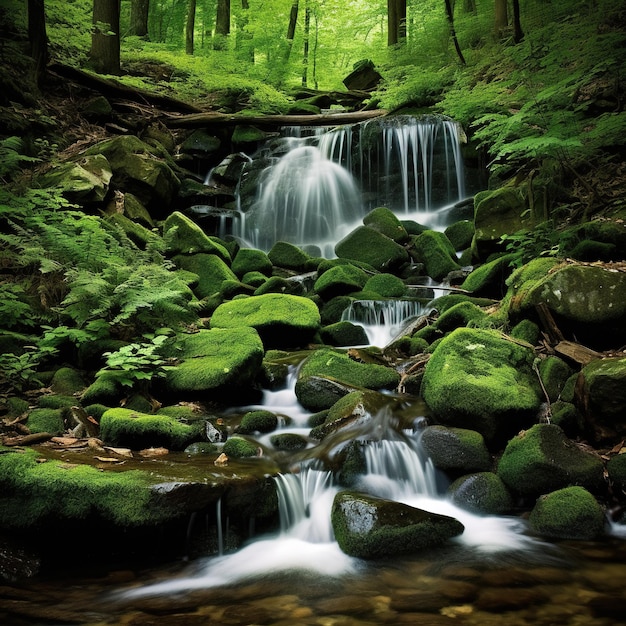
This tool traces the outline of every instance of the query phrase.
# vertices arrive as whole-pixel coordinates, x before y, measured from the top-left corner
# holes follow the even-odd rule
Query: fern
[[[19,137],[13,136],[0,140],[0,179],[4,179],[17,172],[24,163],[29,163],[38,162],[40,159],[22,154],[24,148],[22,140]]]

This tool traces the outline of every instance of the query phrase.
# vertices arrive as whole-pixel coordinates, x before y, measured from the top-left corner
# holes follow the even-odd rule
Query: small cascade
[[[342,314],[342,321],[348,321],[364,326],[370,346],[385,347],[397,336],[410,320],[422,314],[424,309],[423,304],[417,300],[354,300]]]

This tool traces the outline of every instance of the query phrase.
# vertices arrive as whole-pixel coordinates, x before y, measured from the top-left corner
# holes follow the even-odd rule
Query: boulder
[[[351,556],[365,559],[388,558],[394,556],[420,552],[442,544],[450,539],[463,533],[465,527],[457,520],[450,517],[424,511],[398,502],[382,499],[352,491],[343,491],[336,495],[332,506],[331,519],[334,533],[341,550]]]
[[[338,347],[347,346],[367,345],[369,341],[363,326],[347,321],[341,321],[325,326],[320,332],[320,337],[325,344]]]
[[[420,441],[422,446],[436,467],[445,471],[466,474],[471,472],[489,470],[492,463],[492,459],[481,434],[475,431],[459,428],[447,427],[439,425],[428,426],[422,431]]]
[[[521,428],[534,423],[541,400],[536,376],[532,370],[534,351],[512,341],[499,331],[467,328],[458,328],[442,339],[436,347],[425,368],[422,389],[424,399],[437,421],[447,425],[466,428],[480,432],[490,445],[494,442],[502,443]]]
[[[401,298],[407,294],[407,288],[404,282],[398,277],[392,274],[386,273],[380,273],[372,276],[368,279],[364,287],[364,292],[371,292],[383,298]]]
[[[216,255],[204,253],[199,253],[190,255],[176,255],[172,260],[178,268],[197,275],[198,279],[197,283],[193,286],[193,290],[196,296],[201,299],[221,292],[222,286],[225,281],[234,281],[238,283],[237,277],[223,260]]]
[[[598,443],[615,443],[626,437],[626,358],[622,357],[609,358],[594,360],[583,368],[578,377],[575,394],[575,402],[586,417],[591,437]]]
[[[626,453],[623,453],[612,456],[607,463],[607,469],[609,481],[618,489],[626,490]]]
[[[595,493],[601,492],[605,487],[603,463],[599,456],[583,450],[567,437],[559,426],[552,424],[536,424],[529,429],[520,433],[509,441],[498,464],[497,474],[512,491],[525,496],[535,496],[573,485],[579,485]]]
[[[179,335],[161,349],[162,356],[175,358],[178,364],[168,371],[165,380],[166,393],[189,400],[190,394],[203,394],[222,395],[237,390],[237,397],[245,395],[246,387],[251,385],[261,367],[264,351],[263,345],[257,332],[253,328],[241,327],[232,329],[219,328]]]
[[[343,83],[348,90],[358,90],[365,91],[373,89],[377,86],[382,79],[382,77],[375,68],[374,64],[371,60],[365,59],[355,63],[352,72],[344,78]]]
[[[278,418],[275,413],[267,410],[256,410],[245,413],[236,431],[241,434],[268,433],[275,430],[278,426]]]
[[[604,533],[605,519],[604,511],[592,494],[582,487],[578,486],[570,486],[539,497],[529,517],[529,526],[533,532],[544,537],[555,539],[590,540],[596,539]]]
[[[391,210],[385,207],[380,207],[372,210],[363,218],[363,224],[368,227],[382,234],[400,244],[409,242],[409,236],[403,224]]]
[[[475,230],[473,221],[469,220],[460,220],[452,224],[445,229],[444,233],[450,241],[457,252],[464,250],[470,247],[474,234]]]
[[[254,272],[258,272],[267,277],[271,276],[273,267],[271,261],[266,253],[260,250],[249,248],[240,248],[233,259],[231,268],[236,275],[243,278],[247,273]]]
[[[272,247],[268,253],[268,257],[273,265],[282,268],[299,272],[306,271],[310,266],[312,259],[309,254],[293,244],[282,241],[278,241]]]
[[[367,282],[369,277],[364,271],[357,267],[350,264],[341,264],[330,268],[319,276],[314,285],[314,291],[322,298],[327,301],[335,297],[348,294],[359,291],[364,287]]]
[[[228,439],[224,444],[223,449],[223,453],[228,457],[234,459],[258,456],[259,450],[258,446],[254,442],[242,437],[234,436]]]
[[[461,266],[458,264],[454,247],[444,233],[432,230],[428,230],[414,238],[413,243],[414,251],[417,261],[423,263],[425,267],[426,274],[436,281],[442,281],[450,272],[461,269]]]
[[[301,404],[311,411],[317,411],[329,408],[338,399],[337,395],[329,394],[327,398],[320,391],[318,381],[325,378],[332,383],[338,383],[350,389],[369,389],[373,390],[390,389],[397,387],[400,377],[396,370],[380,365],[364,363],[353,360],[345,353],[327,348],[323,348],[313,352],[303,363],[299,371],[295,389],[296,395]],[[346,391],[340,395],[346,395]]]
[[[500,256],[493,260],[483,264],[472,271],[466,278],[460,286],[463,289],[479,296],[499,299],[503,297],[506,292],[506,280],[512,272],[512,268],[511,263],[513,259],[513,255],[509,254]]]
[[[338,257],[368,264],[379,271],[392,271],[409,262],[409,255],[405,248],[385,235],[367,226],[359,226],[335,245],[335,252]]]
[[[163,226],[163,238],[167,251],[170,255],[204,253],[215,255],[225,262],[230,264],[231,260],[230,254],[222,242],[217,238],[207,236],[198,225],[185,215],[176,211],[169,215]]]
[[[513,498],[503,481],[495,474],[491,472],[478,472],[460,477],[449,486],[447,493],[452,502],[462,508],[477,514],[488,515],[501,515],[509,513],[513,507]]]
[[[317,307],[313,301],[307,298],[285,294],[267,293],[262,295],[238,299],[223,303],[214,311],[210,324],[213,329],[235,329],[249,327],[256,329],[262,339],[266,349],[275,348],[286,349],[306,345],[320,328],[320,315]]]
[[[192,132],[183,142],[180,147],[181,152],[192,156],[196,158],[207,158],[217,153],[221,146],[221,142],[219,138],[206,132],[205,130],[197,129]]]
[[[479,307],[469,300],[458,303],[445,310],[436,321],[436,328],[444,334],[460,327],[464,327],[469,325],[478,326],[480,322],[488,318],[487,314]]]

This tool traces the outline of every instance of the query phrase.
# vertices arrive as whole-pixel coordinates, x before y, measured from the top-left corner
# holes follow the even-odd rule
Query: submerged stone
[[[461,535],[465,527],[456,519],[446,516],[428,512],[398,502],[382,499],[352,491],[344,491],[336,495],[332,506],[331,519],[334,533],[341,550],[351,556],[367,559],[384,558],[419,552],[442,544],[453,537]]]

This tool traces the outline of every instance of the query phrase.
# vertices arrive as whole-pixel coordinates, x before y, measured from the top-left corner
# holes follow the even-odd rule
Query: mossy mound
[[[335,252],[338,257],[368,264],[379,271],[392,271],[409,262],[409,255],[405,248],[380,232],[366,226],[360,226],[350,233],[335,245]]]
[[[80,372],[74,368],[66,367],[61,367],[55,372],[50,385],[51,389],[57,394],[66,395],[71,395],[82,391],[85,387],[85,382]]]
[[[222,329],[202,330],[197,333],[180,335],[173,341],[164,346],[162,350],[163,356],[177,359],[177,365],[167,372],[165,383],[166,391],[171,395],[188,400],[190,393],[212,393],[221,395],[237,388],[240,396],[255,378],[261,367],[264,351],[263,344],[258,334],[253,328],[242,327],[233,329]]]
[[[228,438],[223,447],[223,452],[227,457],[235,459],[258,456],[259,449],[256,444],[242,437],[235,436]]]
[[[512,491],[527,496],[535,496],[573,485],[579,485],[595,493],[601,492],[605,486],[603,475],[603,463],[599,457],[583,450],[566,437],[561,428],[553,424],[536,424],[528,430],[524,431],[509,441],[498,464],[497,474]]]
[[[381,273],[370,277],[365,284],[364,291],[376,293],[379,297],[394,298],[404,297],[407,293],[407,288],[403,281],[398,277],[392,274],[386,273]]]
[[[369,342],[367,335],[363,327],[348,321],[340,321],[324,327],[320,332],[320,337],[325,344],[338,347],[347,346],[367,345]]]
[[[375,390],[396,388],[400,379],[399,375],[395,370],[380,365],[363,363],[352,360],[346,353],[324,348],[315,351],[305,360],[299,372],[295,389],[296,395],[302,405],[309,410],[316,411],[328,408],[339,398],[331,393],[332,400],[329,405],[326,400],[331,398],[324,399],[316,382],[319,379],[326,379],[344,386],[360,389],[364,388]]]
[[[31,433],[49,433],[52,435],[61,435],[65,430],[64,413],[62,409],[44,408],[39,408],[31,411],[27,417],[26,425]]]
[[[450,272],[461,269],[459,264],[458,264],[454,247],[444,233],[431,230],[427,230],[420,235],[414,238],[414,251],[416,256],[416,260],[424,264],[427,275],[437,281],[442,281]]]
[[[172,260],[178,268],[182,269],[197,275],[198,279],[197,283],[193,288],[195,295],[200,299],[208,297],[221,292],[224,281],[233,281],[238,284],[237,276],[221,258],[213,254],[203,253],[197,253],[195,254],[174,256]]]
[[[422,386],[423,397],[436,419],[444,424],[475,430],[482,434],[490,445],[494,441],[502,443],[523,427],[533,424],[540,404],[539,388],[532,366],[534,359],[533,351],[509,340],[503,333],[493,330],[458,328],[441,340],[438,344],[426,366]]]
[[[573,373],[572,368],[564,361],[558,357],[553,355],[548,355],[540,361],[538,369],[544,388],[548,396],[550,402],[555,402],[559,397],[561,392],[567,381]]]
[[[204,253],[216,256],[226,263],[231,263],[231,256],[223,243],[214,237],[210,237],[194,222],[182,213],[175,211],[168,216],[163,226],[163,238],[167,252],[171,255],[186,255],[200,253]]]
[[[263,251],[249,248],[240,248],[236,254],[232,263],[231,269],[239,278],[250,272],[258,272],[267,277],[271,276],[272,270],[272,262],[267,254]]]
[[[616,488],[624,490],[626,489],[626,454],[619,454],[611,457],[607,463],[607,469],[609,480],[614,484]]]
[[[469,248],[471,245],[475,230],[473,221],[467,220],[462,220],[452,224],[445,229],[444,233],[451,243],[457,252]]]
[[[306,448],[308,444],[307,439],[300,435],[293,433],[281,433],[270,436],[270,442],[275,449],[288,452],[293,451],[302,450]]]
[[[310,268],[312,258],[304,251],[300,248],[288,242],[280,241],[274,244],[268,254],[268,257],[273,265],[282,268],[303,272]]]
[[[387,558],[421,551],[428,548],[440,545],[455,536],[462,534],[464,527],[458,520],[450,517],[427,512],[404,504],[351,491],[343,491],[335,496],[331,513],[331,518],[334,534],[342,551],[351,556],[364,559]]]
[[[493,260],[481,265],[472,271],[459,287],[478,296],[498,299],[504,296],[506,292],[506,280],[511,274],[513,270],[511,263],[514,259],[514,255],[510,254],[500,256]]]
[[[600,536],[604,533],[605,519],[605,513],[592,494],[582,487],[578,486],[572,486],[541,496],[537,501],[529,517],[529,524],[532,531],[540,536],[556,539],[591,540]]]
[[[320,327],[320,313],[314,302],[307,298],[285,294],[266,294],[257,296],[225,302],[214,311],[210,324],[212,329],[238,329],[249,327],[256,329],[261,337],[266,348],[291,348],[304,345],[311,340]]]
[[[165,415],[150,415],[133,411],[125,408],[114,408],[106,411],[102,416],[100,423],[100,434],[102,439],[107,445],[131,448],[137,450],[152,447],[163,447],[173,450],[182,450],[191,443],[201,437],[202,428],[199,422],[191,425],[185,424]]]
[[[436,327],[444,334],[460,327],[465,327],[470,325],[477,326],[487,321],[488,317],[486,313],[479,307],[469,301],[464,301],[456,304],[445,311],[436,321]]]
[[[404,226],[395,214],[389,209],[385,207],[381,207],[371,210],[363,219],[363,224],[368,227],[382,234],[396,242],[401,244],[405,243],[409,240],[409,236]]]
[[[268,433],[274,430],[278,427],[278,417],[273,412],[266,410],[257,410],[248,412],[244,415],[236,431],[241,434],[251,434],[256,432],[261,433]]]
[[[101,372],[91,385],[88,386],[81,396],[81,402],[83,405],[94,404],[101,404],[109,406],[114,406],[118,405],[120,400],[129,390],[123,387],[119,381],[118,372],[106,370]]]
[[[502,515],[510,512],[513,507],[513,499],[505,484],[497,475],[491,472],[478,472],[458,478],[448,487],[448,495],[454,504],[473,513],[487,515]]]
[[[314,285],[314,290],[319,296],[325,300],[330,300],[335,297],[352,293],[363,289],[368,280],[368,276],[364,271],[357,267],[350,264],[341,264],[330,268],[321,275],[316,281]]]
[[[422,432],[420,441],[422,446],[428,454],[435,466],[442,470],[465,474],[470,472],[487,470],[491,468],[492,460],[483,438],[478,432],[460,428],[450,428],[438,425],[433,425],[425,428]]]

